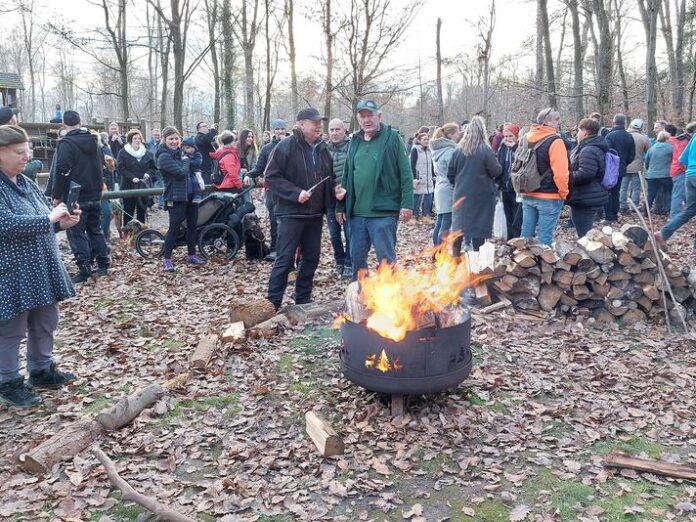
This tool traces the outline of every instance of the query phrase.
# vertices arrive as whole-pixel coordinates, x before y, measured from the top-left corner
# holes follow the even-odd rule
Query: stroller
[[[200,202],[196,232],[198,250],[205,259],[211,259],[216,258],[230,260],[234,258],[239,250],[242,233],[242,219],[245,215],[255,212],[254,204],[242,202],[243,195],[251,189],[247,189],[241,193],[213,192]],[[140,232],[135,239],[135,250],[143,257],[147,259],[161,257],[164,247],[165,234],[159,230],[148,228]],[[176,241],[176,246],[186,245],[186,225],[184,221],[179,230]]]

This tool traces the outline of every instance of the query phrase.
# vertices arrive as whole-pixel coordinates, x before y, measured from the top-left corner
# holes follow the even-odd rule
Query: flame
[[[365,361],[365,367],[371,369],[376,369],[384,373],[393,370],[398,371],[404,368],[399,362],[397,357],[395,355],[390,362],[387,352],[383,349],[378,357],[374,354],[368,355]]]
[[[427,323],[427,318],[459,303],[462,292],[467,287],[476,283],[478,278],[471,274],[465,255],[458,259],[451,255],[451,246],[457,237],[450,235],[442,245],[423,253],[422,261],[411,267],[392,266],[383,261],[376,271],[368,275],[364,273],[359,274],[362,301],[370,314],[367,320],[367,327],[384,337],[396,341],[404,339],[408,331],[417,330]]]
[[[340,312],[334,319],[332,323],[332,329],[339,329],[343,323],[345,323],[349,318],[346,312]]]

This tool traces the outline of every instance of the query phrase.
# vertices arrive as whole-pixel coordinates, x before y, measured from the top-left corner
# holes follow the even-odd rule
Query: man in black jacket
[[[619,173],[620,177],[615,187],[610,190],[608,203],[604,207],[606,221],[610,223],[616,222],[618,218],[620,195],[620,190],[622,178],[626,175],[626,168],[628,164],[632,162],[635,156],[635,143],[632,137],[626,130],[626,115],[617,113],[614,117],[612,130],[606,136],[606,141],[610,148],[615,150],[619,156],[620,160]]]
[[[267,165],[269,157],[276,146],[282,139],[286,137],[285,129],[286,125],[284,120],[280,119],[273,119],[272,124],[273,136],[271,141],[262,147],[258,158],[253,170],[249,171],[244,178],[244,185],[249,186],[258,177],[263,175]],[[270,252],[266,259],[268,261],[275,261],[277,253],[277,222],[275,218],[273,199],[268,191],[266,197],[266,206],[269,218],[271,239]]]
[[[201,171],[204,182],[207,184],[211,184],[211,177],[213,161],[209,154],[215,151],[215,138],[217,134],[217,129],[216,125],[211,128],[207,122],[201,121],[196,126],[197,133],[195,137],[195,144],[203,159],[201,167]]]
[[[268,298],[278,310],[282,302],[286,287],[289,273],[294,264],[295,254],[299,246],[301,255],[295,287],[295,302],[300,305],[310,302],[314,274],[319,262],[323,216],[332,198],[342,199],[345,195],[345,189],[335,185],[333,162],[324,142],[320,139],[322,118],[316,109],[308,108],[300,111],[297,116],[297,127],[289,138],[283,140],[274,148],[265,171],[266,180],[274,200],[275,214],[278,221],[278,235],[277,256],[269,279]]]
[[[79,223],[65,232],[80,272],[72,278],[74,283],[84,283],[92,274],[92,253],[96,258],[98,276],[106,276],[110,262],[108,249],[101,225],[102,165],[101,149],[98,142],[98,136],[81,127],[80,118],[77,112],[68,110],[64,112],[63,121],[67,132],[58,145],[55,162],[55,176],[52,192],[53,201],[66,202],[71,181],[81,185],[78,201],[81,212]]]

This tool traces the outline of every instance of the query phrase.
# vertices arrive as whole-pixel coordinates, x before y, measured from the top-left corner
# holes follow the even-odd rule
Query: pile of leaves
[[[451,392],[412,399],[406,416],[392,419],[385,398],[356,387],[342,377],[338,359],[339,333],[329,327],[331,316],[321,325],[303,325],[272,339],[225,347],[207,368],[145,412],[130,425],[102,439],[101,445],[133,487],[198,520],[584,520],[696,520],[696,485],[632,471],[612,472],[601,465],[602,456],[615,448],[635,455],[694,464],[696,363],[695,340],[657,325],[638,324],[630,329],[611,325],[600,330],[569,320],[535,321],[506,310],[485,316],[474,311],[472,340],[476,363],[471,377]],[[55,351],[60,367],[74,371],[80,378],[68,389],[44,394],[44,405],[27,412],[0,409],[0,518],[16,520],[145,520],[148,516],[139,506],[121,503],[96,459],[88,451],[54,467],[52,475],[36,478],[17,466],[18,455],[81,416],[93,414],[123,395],[154,382],[161,383],[189,368],[187,361],[200,336],[224,329],[229,300],[265,294],[270,264],[244,261],[242,253],[231,263],[212,263],[200,269],[180,266],[174,275],[162,273],[157,262],[142,260],[124,244],[114,246],[111,276],[79,287],[77,298],[63,304]],[[310,409],[319,411],[345,440],[346,454],[323,460],[305,433],[304,414]],[[341,299],[347,282],[334,276],[332,252],[326,235],[314,293],[319,300]],[[433,223],[426,220],[399,226],[400,253],[407,255],[429,245]],[[673,239],[682,264],[690,261],[690,225]]]

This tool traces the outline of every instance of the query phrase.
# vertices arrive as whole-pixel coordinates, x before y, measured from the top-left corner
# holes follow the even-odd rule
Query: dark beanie
[[[180,136],[179,132],[175,127],[171,126],[167,126],[162,130],[161,135],[161,139],[164,140],[169,136],[173,134],[176,134]]]
[[[63,123],[68,126],[76,126],[80,124],[80,117],[77,112],[72,110],[64,111],[63,118]]]
[[[13,116],[17,114],[17,110],[9,106],[2,106],[0,109],[0,125],[5,125],[11,120]]]
[[[2,147],[29,142],[28,141],[28,137],[23,128],[15,125],[0,125],[0,147]]]

